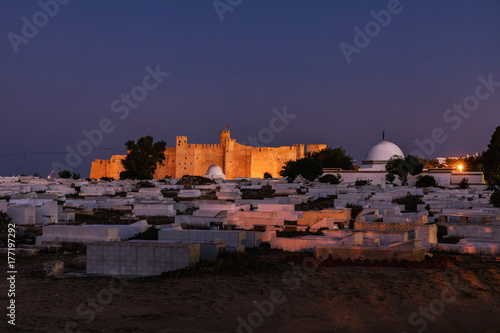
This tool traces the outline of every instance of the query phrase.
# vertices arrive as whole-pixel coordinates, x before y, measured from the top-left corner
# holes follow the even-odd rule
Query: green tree
[[[468,171],[479,171],[481,172],[484,171],[484,158],[482,153],[480,154],[470,156],[465,159],[465,165]]]
[[[319,180],[321,183],[340,184],[341,180],[341,176],[342,175],[338,174],[336,176],[331,174],[327,174],[319,178]]]
[[[61,178],[68,179],[72,177],[72,174],[70,170],[65,170],[67,169],[63,170],[62,170],[58,172],[58,177]]]
[[[301,175],[304,178],[310,181],[313,181],[323,173],[323,169],[320,163],[313,159],[307,157],[294,161],[288,161],[280,172],[280,175],[287,178],[289,182],[293,182],[297,176]]]
[[[346,152],[342,147],[332,149],[328,148],[315,152],[311,153],[307,153],[307,157],[315,160],[320,163],[323,168],[340,168],[346,170],[354,170],[354,162],[353,157],[349,156]]]
[[[492,135],[488,148],[483,154],[483,163],[484,173],[485,179],[488,184],[492,186],[500,186],[500,126],[496,128],[496,129]]]
[[[363,212],[364,207],[356,204],[347,204],[346,207],[351,209],[351,217],[349,223],[349,227],[350,229],[354,229],[354,224],[357,217],[359,215]]]
[[[423,166],[430,169],[431,168],[443,168],[445,165],[438,163],[440,162],[436,159],[426,159],[425,158],[424,163],[420,162],[425,165]]]
[[[447,157],[449,158],[445,158],[445,163],[443,164],[447,167],[445,168],[455,168],[456,162],[457,164],[457,159],[451,158]]]
[[[408,184],[408,175],[417,175],[421,173],[423,169],[423,166],[415,156],[409,155],[407,157],[403,158],[396,156],[392,157],[386,164],[385,168],[389,175],[385,175],[387,180],[392,183],[395,178],[394,176],[398,176],[401,183],[404,186]]]
[[[500,189],[496,188],[495,188],[491,196],[490,197],[490,203],[492,203],[494,207],[500,207]]]
[[[469,178],[463,178],[459,183],[458,187],[460,188],[458,189],[467,189],[469,188],[468,179]]]
[[[156,186],[152,183],[146,180],[142,180],[144,181],[139,181],[137,184],[138,189],[143,188],[155,188]]]
[[[416,183],[416,187],[436,187],[437,185],[436,179],[433,176],[427,175],[423,176],[419,176]]]
[[[166,145],[165,141],[154,142],[153,137],[151,136],[146,136],[137,140],[137,144],[132,140],[125,143],[128,151],[127,157],[122,161],[125,171],[119,174],[121,179],[152,179],[158,164],[162,166],[165,159],[165,153]]]
[[[358,179],[355,182],[355,186],[362,186],[371,185],[372,181],[370,179],[366,180]]]
[[[466,157],[450,158],[446,158],[445,163],[447,168],[457,169],[459,164],[463,166],[463,171],[483,171],[483,154],[477,154]]]
[[[394,174],[392,173],[387,173],[385,177],[387,182],[392,184],[396,178]]]
[[[71,177],[73,180],[77,180],[81,178],[80,174],[74,173],[73,172]]]
[[[264,179],[271,179],[272,177],[271,173],[267,172],[265,172],[263,176]]]
[[[422,200],[422,196],[416,195],[411,195],[409,194],[404,197],[397,198],[393,199],[392,203],[404,204],[405,206],[405,211],[410,212],[417,212],[417,205],[421,204],[425,204],[426,203]]]

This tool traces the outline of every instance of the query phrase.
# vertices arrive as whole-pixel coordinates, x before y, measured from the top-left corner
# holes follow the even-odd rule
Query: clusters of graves
[[[207,185],[177,185],[178,179],[153,180],[144,182],[126,180],[44,179],[29,177],[0,177],[0,211],[7,213],[19,229],[39,229],[41,233],[36,239],[36,247],[66,243],[81,243],[87,246],[86,274],[121,275],[157,275],[168,271],[192,266],[199,261],[215,259],[223,251],[240,251],[266,243],[272,248],[287,251],[314,251],[318,257],[370,260],[423,260],[426,252],[432,249],[481,254],[500,255],[500,210],[489,203],[490,191],[485,190],[449,188],[421,188],[397,186],[357,186],[347,183],[335,185],[320,183],[287,182],[282,179],[249,179],[223,180]],[[131,240],[135,235],[146,232],[152,226],[158,229],[158,240]],[[416,195],[422,200],[410,211],[395,199]],[[98,222],[95,217],[105,213],[114,218]],[[352,216],[352,206],[364,208],[358,216]],[[322,206],[316,203],[327,202]]]

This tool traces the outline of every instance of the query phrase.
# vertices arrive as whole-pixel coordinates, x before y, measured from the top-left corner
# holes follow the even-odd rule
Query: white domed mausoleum
[[[367,153],[362,163],[360,170],[367,171],[385,171],[385,166],[390,159],[395,156],[402,158],[405,158],[403,151],[395,144],[391,142],[385,140],[378,143],[371,148]]]
[[[221,167],[217,165],[212,165],[207,169],[207,173],[203,176],[206,178],[217,180],[218,179],[226,179]]]
[[[384,189],[386,185],[386,172],[385,167],[388,161],[395,156],[405,158],[403,151],[395,144],[384,140],[376,144],[368,150],[362,163],[359,170],[323,169],[323,175],[329,174],[341,176],[341,180],[343,184],[349,183],[352,184],[358,180],[367,181],[372,185],[379,185]],[[462,179],[468,178],[470,186],[480,189],[485,189],[487,185],[484,182],[483,173],[470,171],[460,172],[456,172],[452,169],[444,169],[424,169],[422,173],[416,176],[408,176],[408,182],[410,186],[414,186],[418,177],[428,175],[434,177],[438,185],[446,187],[457,186]],[[402,185],[397,177],[393,184]]]

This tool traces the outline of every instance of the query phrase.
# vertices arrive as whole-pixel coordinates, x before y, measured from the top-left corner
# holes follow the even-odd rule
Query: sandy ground
[[[8,300],[7,293],[8,286],[5,277],[0,282],[0,304],[4,312],[0,326],[0,332],[413,332],[500,332],[500,263],[481,263],[477,257],[460,256],[452,269],[422,269],[367,267],[325,267],[313,268],[289,265],[283,252],[255,253],[243,266],[226,268],[221,264],[215,267],[166,276],[120,280],[108,277],[44,278],[40,271],[44,262],[56,259],[67,263],[77,255],[44,254],[33,258],[18,258],[18,272],[16,284],[16,327],[8,325],[5,313]],[[6,272],[6,257],[2,256],[2,271]]]

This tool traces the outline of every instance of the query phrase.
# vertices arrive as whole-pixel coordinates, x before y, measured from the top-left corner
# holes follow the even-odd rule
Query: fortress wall
[[[304,157],[305,157],[304,146],[305,148],[304,144],[294,144],[293,147],[294,148],[296,149],[296,155],[295,160],[300,159]]]
[[[157,169],[156,169],[154,177],[155,179],[159,179],[163,178],[168,175],[168,176],[175,177],[175,166],[176,156],[175,154],[176,148],[166,148],[165,153],[165,160],[163,165],[157,165]]]
[[[237,177],[251,177],[252,150],[248,147],[242,145],[235,142],[230,142],[225,148],[225,164],[223,168],[223,172],[225,173],[226,179],[233,179]]]
[[[304,145],[283,146],[275,148],[267,147],[254,147],[241,145],[231,138],[229,131],[220,131],[220,144],[188,144],[186,136],[176,136],[175,147],[166,148],[164,165],[158,165],[155,174],[156,179],[163,178],[167,175],[178,178],[186,174],[204,176],[209,166],[214,165],[220,166],[228,179],[233,179],[237,177],[256,177],[261,178],[265,172],[270,172],[273,177],[279,177],[279,172],[287,161],[299,159],[304,157]],[[90,177],[95,179],[106,177],[119,178],[119,173],[124,170],[121,161],[127,155],[113,155],[110,160],[102,160],[96,159],[92,164]],[[308,145],[308,149],[320,149],[323,145]]]
[[[211,145],[211,147],[203,147],[191,145],[183,145],[172,148],[166,148],[165,153],[166,157],[163,165],[158,165],[155,174],[155,178],[159,179],[169,175],[173,177],[179,178],[186,174],[202,176],[206,173],[208,167],[215,164],[222,167],[227,179],[233,179],[236,177],[257,177],[261,178],[265,172],[269,172],[275,177],[279,177],[279,172],[288,160],[294,160],[301,155],[298,148],[294,147],[284,147],[274,148],[264,147],[262,148],[245,146],[235,143],[232,148],[227,147],[224,160],[224,147],[217,145]],[[96,160],[92,162],[90,178],[97,179],[104,177],[110,177],[118,179],[120,172],[124,170],[121,161],[127,155],[115,155],[109,160]]]
[[[188,144],[180,144],[182,145],[177,145],[176,149],[175,170],[175,178],[179,178],[187,174],[194,175],[194,168],[193,164],[194,154],[194,148],[190,148]]]
[[[122,160],[126,159],[126,155],[113,155],[111,159],[111,162],[108,168],[108,174],[114,175],[110,177],[113,178],[119,179],[119,176],[121,172],[125,170],[122,164]]]
[[[206,174],[208,168],[212,165],[219,165],[222,169],[223,161],[223,153],[221,147],[218,145],[210,145],[213,147],[208,147],[198,148],[195,153],[195,166],[194,175],[203,176]]]
[[[279,173],[282,169],[286,162],[291,160],[294,161],[304,157],[304,145],[298,145],[291,148],[286,146],[275,148],[271,148],[271,151],[276,155],[275,159],[277,163],[276,168],[276,176],[274,173],[272,177],[279,177]]]
[[[103,177],[106,177],[107,173],[107,167],[110,162],[110,160],[96,159],[92,162],[91,167],[90,178],[95,179],[99,179]]]
[[[190,144],[179,144],[176,148],[172,148],[175,152],[175,162],[172,166],[173,171],[172,175],[179,178],[187,174],[191,175],[204,176],[209,166],[215,164],[222,167],[223,158],[221,146],[214,144],[210,145]]]
[[[274,175],[270,164],[269,155],[269,148],[265,147],[252,147],[251,160],[251,178],[262,178],[264,173],[268,172]]]
[[[273,177],[279,177],[279,173],[287,161],[303,157],[303,153],[300,149],[303,145],[295,147],[284,146],[275,148],[265,147],[252,147],[251,177],[257,177],[262,178],[264,173],[267,172],[271,173]]]
[[[110,160],[97,159],[92,162],[91,169],[90,178],[95,179],[99,179],[104,177],[119,178],[119,173],[124,170],[123,165],[122,167],[121,161],[126,158],[126,155],[113,155]]]
[[[325,144],[310,144],[306,146],[306,152],[309,153],[317,152],[327,148],[327,145]]]

